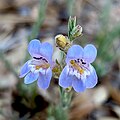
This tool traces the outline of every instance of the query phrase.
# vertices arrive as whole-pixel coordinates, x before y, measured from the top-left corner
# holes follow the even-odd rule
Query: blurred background
[[[53,59],[58,58],[60,51],[55,47],[54,43],[54,39],[55,35],[60,34],[67,35],[68,30],[67,27],[68,20],[70,15],[77,17],[77,23],[83,27],[83,35],[75,40],[74,43],[81,44],[84,48],[85,44],[92,43],[97,47],[98,51],[98,55],[96,60],[93,65],[96,69],[99,79],[97,86],[93,89],[89,89],[82,93],[74,93],[72,100],[71,106],[69,110],[69,120],[120,120],[120,0],[40,0],[0,0],[0,120],[46,120],[49,118],[49,120],[60,120],[48,117],[53,114],[49,108],[50,104],[57,104],[59,101],[58,89],[57,84],[57,80],[53,79],[50,86],[48,90],[46,91],[36,88],[36,83],[29,85],[23,85],[23,79],[19,79],[20,68],[29,57],[27,51],[27,45],[30,40],[34,38],[38,38],[42,41],[47,41],[54,45],[54,54]]]

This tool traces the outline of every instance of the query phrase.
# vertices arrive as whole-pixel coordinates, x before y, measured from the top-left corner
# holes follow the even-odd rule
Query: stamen
[[[45,69],[46,69],[50,67],[50,64],[47,63],[40,66]]]
[[[74,62],[76,61],[72,60],[69,62],[73,65],[76,63]]]
[[[84,71],[83,69],[79,67],[79,68],[78,70],[81,75],[82,73],[83,75]]]
[[[80,61],[80,59],[77,59],[78,64]]]
[[[80,68],[82,67],[80,66],[73,60],[70,61],[70,62],[72,66],[73,67],[77,70],[78,70],[79,73],[82,74],[84,73],[84,69]]]
[[[41,68],[41,66],[35,66],[36,71],[37,70]]]
[[[82,59],[81,60],[82,64],[86,64]]]
[[[41,65],[37,65],[36,64],[35,69],[38,70],[41,68],[46,69],[50,67],[50,65],[48,64],[45,64]]]
[[[87,64],[84,62],[82,62],[82,64]]]

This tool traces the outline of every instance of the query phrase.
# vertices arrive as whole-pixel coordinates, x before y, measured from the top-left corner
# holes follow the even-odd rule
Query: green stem
[[[68,14],[70,16],[72,16],[74,15],[75,5],[75,0],[68,0],[66,1]]]
[[[73,92],[66,92],[61,86],[60,88],[60,104],[62,107],[62,108],[67,110],[70,106],[71,99],[73,94],[71,93]]]

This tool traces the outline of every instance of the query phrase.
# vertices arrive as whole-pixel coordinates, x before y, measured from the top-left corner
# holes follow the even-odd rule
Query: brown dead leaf
[[[73,120],[77,120],[81,119],[89,114],[95,109],[101,106],[108,98],[109,94],[108,95],[108,90],[104,87],[106,86],[102,86],[102,85],[96,88],[91,90],[87,90],[83,93],[79,94],[76,94],[76,95],[72,102],[72,105],[70,113],[70,119]]]
[[[112,86],[109,86],[110,92],[110,96],[111,94],[112,99],[120,105],[120,90]]]
[[[120,119],[120,106],[114,106],[113,109],[119,117]]]

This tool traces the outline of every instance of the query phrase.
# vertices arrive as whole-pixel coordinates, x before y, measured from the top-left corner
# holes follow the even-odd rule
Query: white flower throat
[[[90,66],[88,65],[81,59],[76,59],[78,60],[71,60],[68,68],[68,74],[71,75],[75,75],[78,79],[82,78],[80,79],[86,79],[87,75],[90,75],[90,72],[87,68],[87,66]]]
[[[32,61],[31,59],[30,62],[29,61],[28,65],[30,68],[31,72],[36,73],[40,72],[44,74],[45,74],[46,70],[50,67],[50,65],[46,59],[42,57],[36,58],[38,57],[33,57]]]

